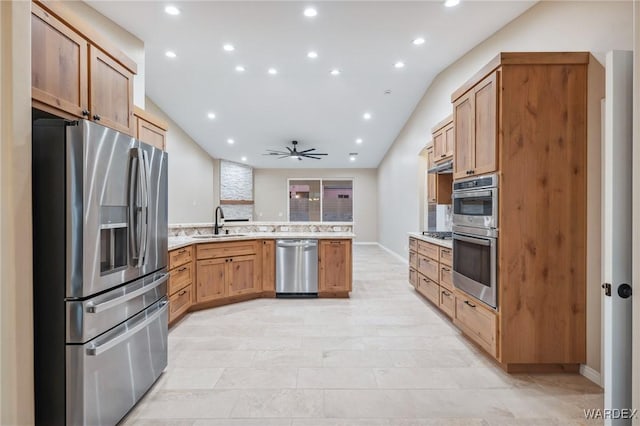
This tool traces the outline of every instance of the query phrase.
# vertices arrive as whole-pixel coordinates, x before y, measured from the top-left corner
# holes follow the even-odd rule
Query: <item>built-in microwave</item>
[[[462,226],[494,229],[498,228],[498,174],[492,174],[456,181],[453,183],[452,205],[453,212],[452,221],[453,224]]]
[[[454,286],[459,289],[482,301],[493,308],[497,308],[497,237],[496,232],[489,229],[479,232],[479,228],[465,227],[454,224],[452,237],[453,247],[453,266],[452,277]]]

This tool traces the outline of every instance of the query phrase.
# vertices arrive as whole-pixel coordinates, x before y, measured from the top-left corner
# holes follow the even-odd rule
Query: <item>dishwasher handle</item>
[[[299,240],[290,242],[282,241],[277,241],[277,247],[300,247],[305,248],[316,247],[317,245],[317,240]]]

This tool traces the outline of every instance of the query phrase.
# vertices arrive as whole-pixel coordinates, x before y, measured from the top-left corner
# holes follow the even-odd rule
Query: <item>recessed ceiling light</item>
[[[355,162],[356,160],[356,155],[358,154],[350,154],[349,160],[352,162]]]
[[[246,162],[247,161],[247,157],[243,156],[242,158],[241,156],[241,161]]]
[[[238,72],[244,72],[245,70],[244,66],[240,65],[239,65],[235,67],[235,70]]]
[[[309,51],[311,52],[308,52],[307,57],[313,59],[317,58],[318,56],[317,52],[313,51]]]
[[[358,144],[361,144],[363,141],[363,139],[359,138],[354,141]]]
[[[340,75],[341,73],[342,72],[338,69],[335,69],[331,70],[330,74],[334,76]]]
[[[228,140],[227,138],[227,143],[229,144],[233,144],[235,143],[234,139],[229,138]]]
[[[315,8],[309,7],[304,10],[304,16],[309,17],[313,17],[317,16],[317,11]]]
[[[460,0],[445,0],[444,5],[447,7],[453,7],[459,4],[460,2]]]
[[[394,67],[400,69],[400,68],[404,68],[405,64],[403,63],[405,62],[399,61],[394,64]]]
[[[268,71],[268,72],[270,75],[274,75],[278,74],[278,73],[277,69],[273,68],[269,68]]]
[[[421,37],[418,37],[412,41],[412,44],[417,45],[421,45],[425,43],[425,39]]]
[[[177,57],[176,53],[172,51],[166,51],[165,54],[168,58],[172,58],[172,59]]]
[[[226,52],[231,52],[235,50],[235,47],[231,44],[226,44],[224,45],[223,46],[223,50],[228,51]]]
[[[170,15],[178,15],[181,13],[179,9],[175,6],[171,5],[169,5],[164,8],[165,12]]]
[[[208,118],[211,119],[215,119],[216,117],[215,113],[211,112],[210,111],[207,115]]]
[[[363,114],[363,119],[365,120],[369,120],[373,117],[372,116],[369,112]]]

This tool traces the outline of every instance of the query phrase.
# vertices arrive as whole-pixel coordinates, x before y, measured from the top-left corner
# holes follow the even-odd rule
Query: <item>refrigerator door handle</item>
[[[159,308],[155,312],[139,323],[134,325],[126,330],[125,332],[118,335],[112,339],[104,343],[87,348],[85,353],[89,356],[97,356],[105,352],[121,343],[140,330],[146,327],[160,316],[167,309],[168,301],[166,298],[159,303]]]
[[[147,249],[147,243],[149,223],[148,213],[150,201],[149,198],[149,167],[150,169],[147,153],[139,147],[138,149],[139,160],[142,167],[140,168],[141,172],[140,174],[142,193],[141,197],[142,199],[142,214],[143,222],[141,228],[141,237],[139,254],[139,268],[146,263]]]
[[[148,204],[148,189],[146,177],[145,163],[142,149],[138,147],[130,149],[129,182],[129,219],[131,260],[135,261],[134,266],[138,268],[142,267],[144,259],[144,251],[146,247],[147,220]],[[140,196],[140,206],[138,206],[138,189]],[[134,163],[136,168],[136,174],[133,173]],[[140,216],[140,220],[136,219]]]
[[[95,305],[89,302],[86,307],[86,311],[89,313],[99,313],[119,305],[140,295],[152,290],[168,280],[169,274],[165,273],[159,278],[148,285],[119,297]]]

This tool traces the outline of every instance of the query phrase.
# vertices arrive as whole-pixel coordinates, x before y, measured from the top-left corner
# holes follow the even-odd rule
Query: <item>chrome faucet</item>
[[[223,223],[219,225],[218,220],[218,210],[220,213],[220,219],[223,220],[224,218],[224,214],[222,209],[221,206],[218,206],[215,211],[215,219],[214,230],[214,234],[217,235],[219,234],[221,229],[224,225]]]

